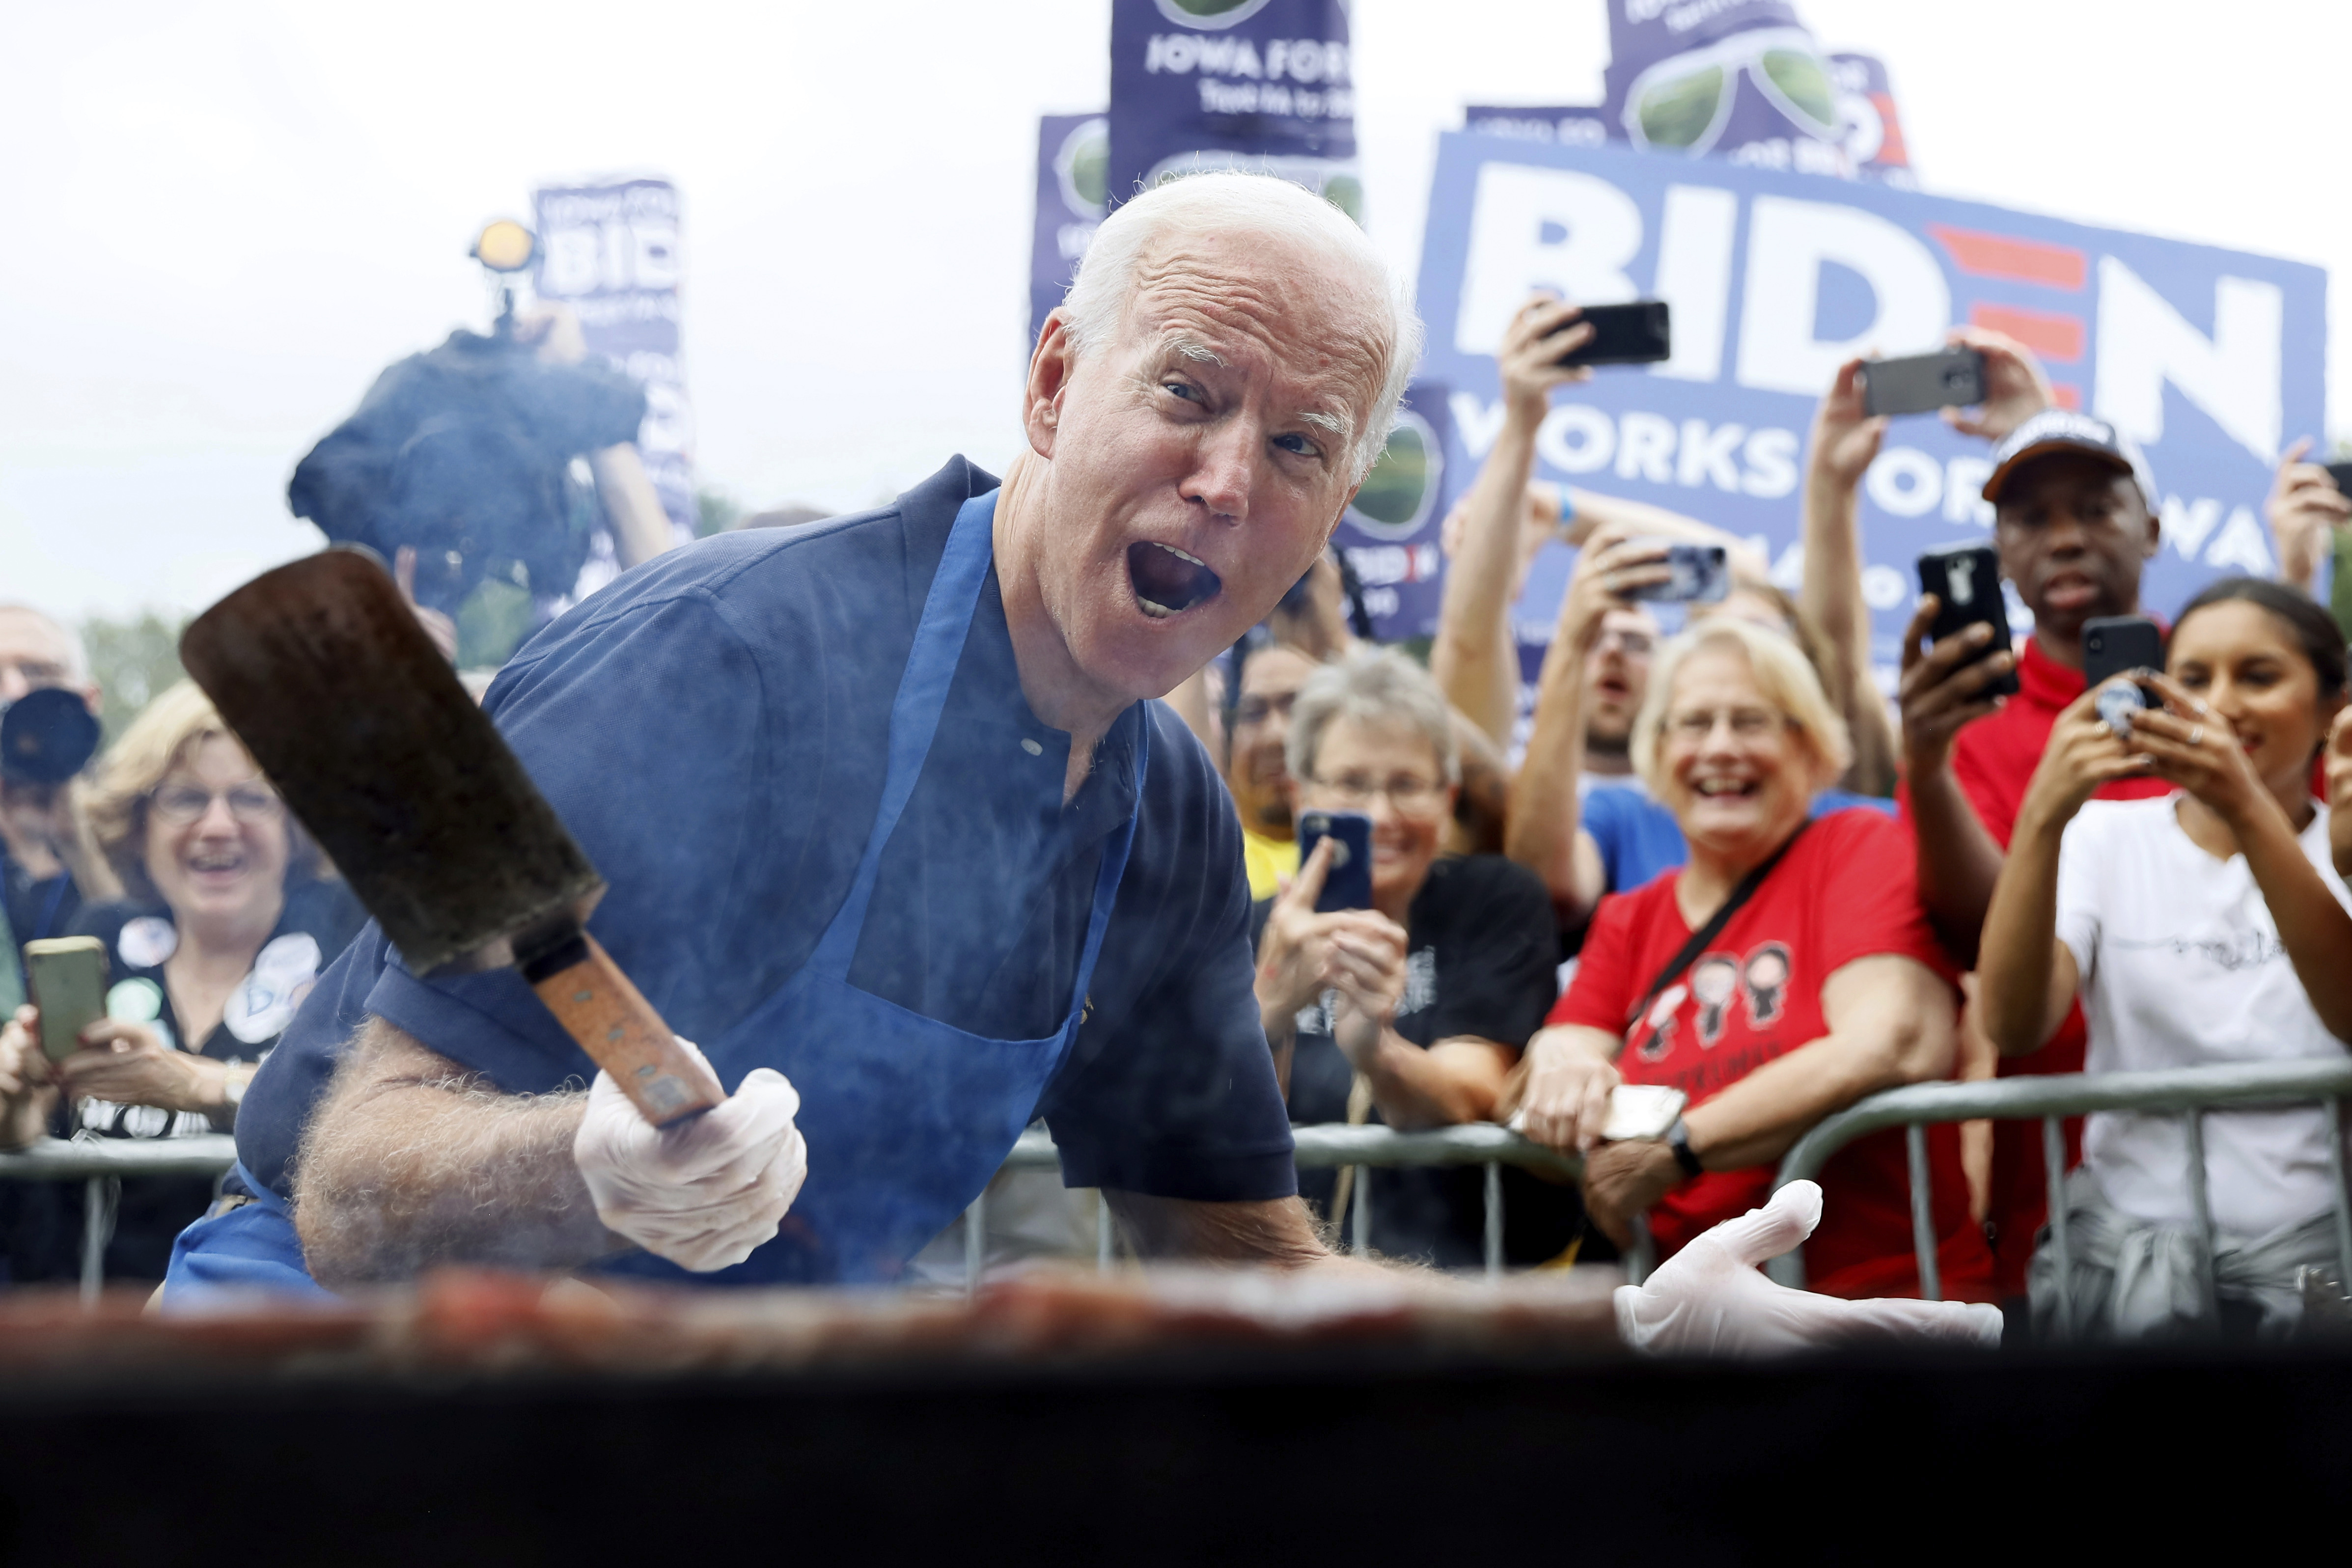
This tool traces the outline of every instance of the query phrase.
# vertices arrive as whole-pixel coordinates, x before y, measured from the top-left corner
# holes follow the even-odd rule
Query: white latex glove
[[[658,1129],[649,1124],[608,1073],[597,1073],[573,1147],[574,1160],[591,1193],[600,1219],[611,1230],[691,1271],[709,1271],[735,1265],[773,1237],[807,1174],[806,1145],[793,1121],[800,1101],[789,1081],[772,1069],[752,1071],[730,1098],[709,1111]]]
[[[1822,1206],[1822,1189],[1811,1181],[1797,1181],[1780,1189],[1762,1207],[1707,1230],[1660,1267],[1642,1286],[1620,1286],[1613,1297],[1622,1339],[1630,1348],[1654,1354],[1763,1356],[1796,1352],[1853,1339],[1919,1340],[1993,1348],[2000,1343],[2002,1323],[2000,1309],[1990,1305],[1897,1299],[1853,1301],[1784,1288],[1760,1274],[1756,1266],[1801,1244],[1819,1224]]]

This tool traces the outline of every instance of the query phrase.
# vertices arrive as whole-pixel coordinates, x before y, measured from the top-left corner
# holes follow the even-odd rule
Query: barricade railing
[[[2347,1189],[2344,1145],[2343,1098],[2352,1094],[2352,1062],[2305,1060],[2119,1072],[2025,1076],[1974,1082],[1918,1083],[1870,1096],[1817,1124],[1784,1155],[1774,1186],[1817,1176],[1832,1155],[1857,1137],[1899,1124],[1906,1129],[1915,1252],[1923,1297],[1941,1300],[1926,1127],[1929,1124],[1979,1120],[2041,1120],[2051,1244],[2056,1256],[2060,1322],[2072,1322],[2070,1253],[2064,1199],[2064,1119],[2094,1112],[2124,1111],[2178,1113],[2184,1119],[2188,1158],[2187,1183],[2201,1259],[2200,1288],[2208,1321],[2215,1314],[2214,1233],[2207,1186],[2203,1113],[2220,1108],[2264,1108],[2318,1103],[2326,1120],[2338,1257],[2344,1278],[2352,1281],[2352,1189]],[[1767,1273],[1782,1284],[1801,1288],[1805,1281],[1801,1248],[1767,1264]]]
[[[1294,1126],[1295,1163],[1299,1169],[1355,1168],[1347,1227],[1349,1251],[1363,1256],[1371,1250],[1372,1202],[1367,1171],[1373,1167],[1484,1166],[1482,1254],[1485,1271],[1491,1276],[1503,1271],[1504,1211],[1501,1168],[1507,1165],[1574,1181],[1580,1176],[1581,1162],[1496,1124],[1482,1123],[1407,1132],[1377,1125],[1323,1124]],[[1059,1153],[1047,1133],[1034,1127],[1023,1133],[1002,1168],[1013,1171],[1058,1169]],[[985,1194],[964,1212],[966,1289],[976,1288],[984,1263]],[[1115,1242],[1108,1204],[1098,1199],[1097,1213],[1097,1268],[1107,1270],[1115,1265]]]
[[[80,1288],[85,1300],[95,1296],[102,1281],[105,1249],[112,1228],[111,1182],[126,1176],[197,1176],[215,1178],[236,1161],[235,1139],[227,1134],[211,1134],[164,1139],[86,1138],[65,1140],[44,1138],[22,1150],[0,1154],[0,1179],[83,1182],[83,1228],[80,1255]]]
[[[1349,1222],[1349,1248],[1360,1255],[1370,1249],[1372,1199],[1365,1172],[1370,1167],[1484,1166],[1485,1169],[1483,1257],[1487,1273],[1499,1273],[1503,1268],[1504,1200],[1499,1171],[1505,1165],[1539,1171],[1573,1182],[1580,1173],[1580,1162],[1492,1124],[1475,1124],[1432,1130],[1402,1132],[1382,1126],[1331,1124],[1293,1128],[1299,1168],[1357,1167]],[[24,1150],[0,1154],[0,1180],[81,1180],[85,1183],[81,1284],[85,1295],[94,1295],[102,1281],[104,1250],[110,1227],[109,1179],[126,1176],[194,1175],[217,1177],[236,1158],[234,1137],[224,1134],[167,1139],[44,1139]],[[1002,1168],[1012,1171],[1059,1169],[1058,1149],[1042,1129],[1024,1131]],[[967,1286],[975,1285],[985,1257],[985,1194],[963,1216]],[[1115,1242],[1108,1204],[1097,1206],[1097,1265],[1108,1270],[1115,1263]]]

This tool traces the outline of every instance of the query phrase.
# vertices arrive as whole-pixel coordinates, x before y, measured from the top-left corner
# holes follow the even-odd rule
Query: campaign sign
[[[1030,287],[1030,325],[1033,345],[1050,312],[1061,303],[1087,246],[1105,215],[1108,160],[1108,120],[1102,114],[1045,115],[1040,119]]]
[[[1339,0],[1112,0],[1109,193],[1115,203],[1171,177],[1209,169],[1240,167],[1288,178],[1318,192],[1361,221],[1361,195],[1353,120],[1354,94],[1347,10]]]
[[[580,319],[589,350],[643,384],[648,409],[636,442],[647,474],[680,540],[692,540],[697,516],[691,468],[692,423],[681,369],[679,298],[682,266],[677,193],[667,179],[643,178],[589,185],[540,187],[533,195],[540,249],[534,282],[540,298],[567,304]],[[609,538],[601,538],[578,594],[600,585],[587,580],[609,556]]]
[[[1431,636],[1436,629],[1444,567],[1439,531],[1447,511],[1469,482],[1471,465],[1463,460],[1453,434],[1449,388],[1419,379],[1409,387],[1390,440],[1342,519],[1334,539],[1355,574],[1377,641],[1391,643]]]
[[[2144,445],[2162,499],[2163,543],[2144,580],[2147,603],[2167,613],[2216,575],[2274,571],[2273,551],[2259,511],[2284,443],[2322,430],[2326,276],[2317,267],[2112,230],[1865,183],[1833,182],[1727,162],[1449,132],[1440,140],[1418,294],[1430,338],[1422,374],[1446,386],[1456,441],[1470,464],[1484,459],[1503,418],[1493,357],[1508,319],[1538,287],[1589,304],[1661,297],[1671,304],[1673,358],[1654,366],[1606,369],[1559,395],[1537,440],[1539,475],[1567,485],[1662,505],[1755,539],[1787,587],[1799,581],[1799,494],[1811,411],[1844,358],[1906,355],[1937,350],[1951,324],[1973,322],[2026,342],[2048,367],[2060,402],[2107,419]],[[1916,594],[1916,555],[1929,547],[1989,538],[1988,447],[1923,414],[1895,419],[1863,486],[1864,594],[1873,613],[1873,661],[1888,681]],[[1572,557],[1548,548],[1517,611],[1525,657],[1548,642]]]

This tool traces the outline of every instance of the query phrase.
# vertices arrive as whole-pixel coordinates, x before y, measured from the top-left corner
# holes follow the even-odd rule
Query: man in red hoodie
[[[2070,410],[2044,407],[2002,436],[1982,496],[1995,507],[1995,542],[2003,576],[2035,618],[2021,653],[1977,658],[1990,633],[1980,624],[1920,651],[1937,605],[1925,596],[1906,634],[1900,687],[1907,805],[1914,821],[1919,893],[1939,936],[1960,962],[1973,964],[1979,931],[2019,806],[2060,711],[2085,690],[2081,629],[2093,618],[2140,613],[2141,572],[2160,544],[2154,484],[2136,444],[2107,423]],[[2044,1217],[2044,1176],[2038,1128],[2029,1123],[1996,1123],[1988,1218],[1993,1226],[1999,1283],[2004,1294],[2022,1293],[2025,1267]],[[2000,1061],[2001,1075],[2080,1071],[2086,1040],[2078,1009],[2038,1052]],[[2119,780],[2097,791],[2102,799],[2163,795],[2171,786],[2152,777]],[[1986,688],[2011,669],[2021,688],[2013,697],[1990,696]],[[2070,1160],[2079,1137],[2079,1122],[2069,1128]]]

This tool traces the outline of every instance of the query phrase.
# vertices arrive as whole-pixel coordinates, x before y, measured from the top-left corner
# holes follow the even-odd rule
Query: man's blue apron
[[[999,1040],[959,1030],[853,988],[848,979],[883,855],[927,759],[992,556],[994,491],[961,506],[923,610],[890,716],[887,768],[877,818],[849,893],[806,963],[774,994],[705,1050],[722,1081],[732,1087],[760,1065],[781,1070],[799,1091],[810,1174],[776,1238],[737,1268],[698,1276],[647,1253],[625,1254],[600,1270],[639,1277],[749,1283],[887,1281],[981,1192],[1012,1147],[1075,1040],[1096,962],[1133,841],[1135,813],[1105,842],[1087,933],[1064,1020],[1055,1032],[1035,1040]],[[284,1203],[240,1168],[237,1177],[258,1199],[191,1226],[176,1241],[164,1296],[167,1306],[200,1305],[205,1293],[225,1289],[325,1294],[306,1271]],[[1134,779],[1139,809],[1148,764],[1149,719],[1138,725]]]

